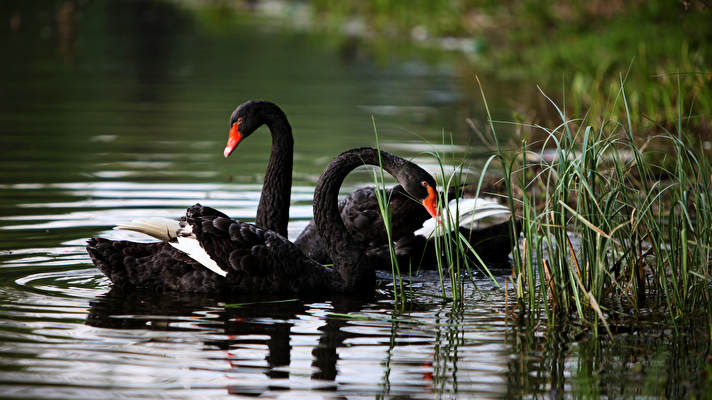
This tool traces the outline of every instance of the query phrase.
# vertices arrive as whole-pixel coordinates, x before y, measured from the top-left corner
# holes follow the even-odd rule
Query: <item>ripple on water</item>
[[[77,237],[53,245],[43,236],[44,247],[28,247],[1,253],[2,268],[13,276],[13,286],[2,287],[0,297],[9,300],[1,304],[0,361],[15,368],[0,377],[3,392],[38,398],[99,396],[104,397],[149,397],[159,392],[171,398],[205,396],[218,397],[234,394],[269,395],[288,389],[295,395],[310,394],[315,390],[370,397],[386,392],[400,396],[428,395],[434,391],[433,378],[443,387],[453,388],[458,373],[454,365],[458,357],[456,349],[481,345],[482,357],[467,360],[461,370],[472,374],[493,369],[481,366],[495,350],[487,347],[497,340],[497,325],[485,315],[490,311],[476,307],[466,313],[454,311],[450,306],[433,299],[440,289],[429,276],[414,277],[413,284],[424,296],[416,296],[416,311],[395,314],[387,276],[382,294],[367,302],[344,299],[319,302],[254,303],[255,299],[244,299],[249,304],[235,309],[223,307],[227,301],[203,295],[121,293],[110,290],[110,282],[93,267],[87,268],[88,258],[84,250],[85,238]],[[36,215],[4,217],[1,228],[40,232],[112,224],[127,219],[158,215],[168,217],[181,214],[170,204],[162,203],[160,208],[145,207],[140,203],[131,204],[118,193],[103,186],[93,203],[66,201],[48,203],[25,202],[26,208],[44,211]],[[107,230],[102,235],[113,239],[151,240],[140,234]],[[212,201],[220,202],[229,213],[239,213],[241,200],[223,200],[220,193]],[[489,323],[488,334],[465,332],[457,326],[475,330],[483,322]],[[173,196],[191,197],[158,190],[148,202]],[[476,388],[461,379],[458,390],[465,393]],[[64,185],[61,190],[87,190],[80,185]],[[143,201],[139,195],[133,194],[135,201]],[[255,201],[246,194],[245,202]],[[137,188],[129,184],[127,192]]]
[[[467,304],[460,308],[438,298],[441,290],[437,273],[422,273],[408,279],[415,293],[405,310],[392,301],[392,278],[386,273],[376,295],[366,299],[338,298],[317,302],[292,301],[272,303],[274,299],[252,298],[225,299],[207,295],[128,293],[112,290],[109,280],[91,266],[84,248],[87,236],[97,234],[106,238],[145,241],[153,240],[139,233],[110,230],[111,226],[134,218],[157,217],[177,218],[195,201],[218,208],[234,217],[251,221],[260,196],[261,184],[163,184],[117,181],[84,183],[18,184],[0,186],[0,190],[12,191],[18,214],[0,216],[0,238],[11,238],[18,244],[0,253],[0,267],[10,279],[0,290],[0,362],[9,367],[0,377],[1,392],[29,398],[117,397],[154,398],[158,395],[171,398],[229,397],[235,394],[271,396],[313,396],[316,392],[328,395],[374,397],[381,395],[430,398],[435,394],[457,393],[474,397],[500,397],[507,391],[506,366],[509,355],[505,338],[504,303],[485,281],[466,285]],[[294,239],[311,218],[313,186],[293,187],[289,236]],[[125,167],[146,168],[142,163],[127,163]],[[230,303],[244,303],[239,308],[225,307]]]

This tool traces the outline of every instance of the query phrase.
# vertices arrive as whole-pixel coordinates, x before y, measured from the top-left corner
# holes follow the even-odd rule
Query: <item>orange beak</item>
[[[234,123],[231,128],[229,133],[229,137],[226,146],[224,150],[224,155],[226,158],[232,153],[243,137],[239,130],[239,121]]]
[[[437,193],[434,188],[428,185],[427,188],[428,194],[427,198],[422,201],[422,204],[426,209],[432,217],[437,219],[438,215]]]

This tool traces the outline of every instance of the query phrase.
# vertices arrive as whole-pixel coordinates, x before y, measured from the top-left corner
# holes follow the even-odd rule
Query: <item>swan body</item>
[[[345,229],[339,213],[337,200],[339,188],[348,173],[361,164],[381,165],[399,181],[408,195],[418,200],[430,213],[434,213],[436,205],[434,178],[418,166],[394,155],[369,148],[359,148],[342,153],[329,164],[317,183],[314,200],[315,223],[333,261],[333,268],[326,267],[307,257],[292,243],[277,232],[233,219],[214,209],[197,204],[189,208],[174,233],[164,233],[175,227],[174,222],[144,220],[123,225],[129,229],[152,233],[165,241],[154,243],[140,243],[93,238],[89,240],[87,250],[95,264],[117,286],[128,288],[144,288],[154,290],[176,290],[190,292],[264,293],[283,294],[312,294],[361,292],[372,288],[375,282],[374,266],[365,254],[366,243],[354,237]],[[209,261],[199,256],[194,243],[207,254]],[[181,243],[186,240],[193,245],[185,246]]]

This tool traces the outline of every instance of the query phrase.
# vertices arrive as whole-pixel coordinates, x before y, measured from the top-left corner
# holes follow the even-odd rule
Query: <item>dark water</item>
[[[704,331],[674,337],[669,329],[654,322],[636,321],[636,328],[619,329],[615,337],[592,340],[583,328],[554,333],[519,320],[504,292],[485,280],[467,284],[467,299],[461,307],[438,299],[437,276],[425,274],[414,281],[415,296],[405,305],[394,304],[387,276],[373,296],[302,300],[279,298],[219,298],[173,294],[114,293],[107,279],[93,268],[83,247],[88,236],[141,239],[140,235],[110,230],[115,223],[146,216],[177,217],[197,201],[247,221],[254,217],[270,142],[266,129],[248,139],[228,161],[222,157],[229,114],[236,105],[250,98],[265,98],[280,104],[290,118],[296,138],[290,233],[293,239],[311,217],[311,195],[317,177],[331,157],[348,148],[375,144],[372,116],[385,148],[430,166],[435,163],[424,152],[438,149],[476,169],[489,154],[463,121],[467,116],[483,122],[482,111],[471,75],[463,78],[459,60],[454,54],[414,49],[400,43],[382,45],[295,29],[278,20],[207,10],[187,10],[166,2],[3,2],[0,9],[4,61],[0,65],[0,256],[0,398],[217,398],[237,395],[298,398],[343,397],[501,398],[540,397],[706,397],[711,373]],[[360,172],[348,181],[350,187],[372,181],[369,172]]]

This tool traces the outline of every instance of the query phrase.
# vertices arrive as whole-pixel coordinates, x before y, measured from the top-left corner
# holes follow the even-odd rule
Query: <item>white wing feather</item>
[[[420,229],[413,234],[428,237],[436,235],[441,236],[448,232],[455,229],[450,228],[458,221],[458,226],[466,229],[481,230],[507,221],[511,215],[511,211],[506,207],[494,201],[480,198],[452,199],[443,213],[442,225],[434,218],[425,221]]]
[[[144,219],[136,219],[126,223],[122,223],[113,228],[119,230],[128,230],[143,233],[160,240],[165,241],[169,241],[174,239],[178,236],[177,232],[181,229],[179,222],[175,220],[164,218],[146,218]]]
[[[206,252],[192,233],[192,228],[190,225],[180,226],[179,221],[163,218],[147,218],[145,219],[137,219],[130,222],[119,224],[113,229],[124,230],[129,230],[143,233],[160,240],[167,242],[172,246],[207,268],[216,273],[224,277],[227,275],[226,271],[218,266],[218,265]]]
[[[187,237],[182,237],[178,236],[176,241],[169,242],[170,245],[184,253],[207,268],[224,277],[227,275],[227,272],[218,266],[216,262],[207,254],[200,244],[195,238]]]

